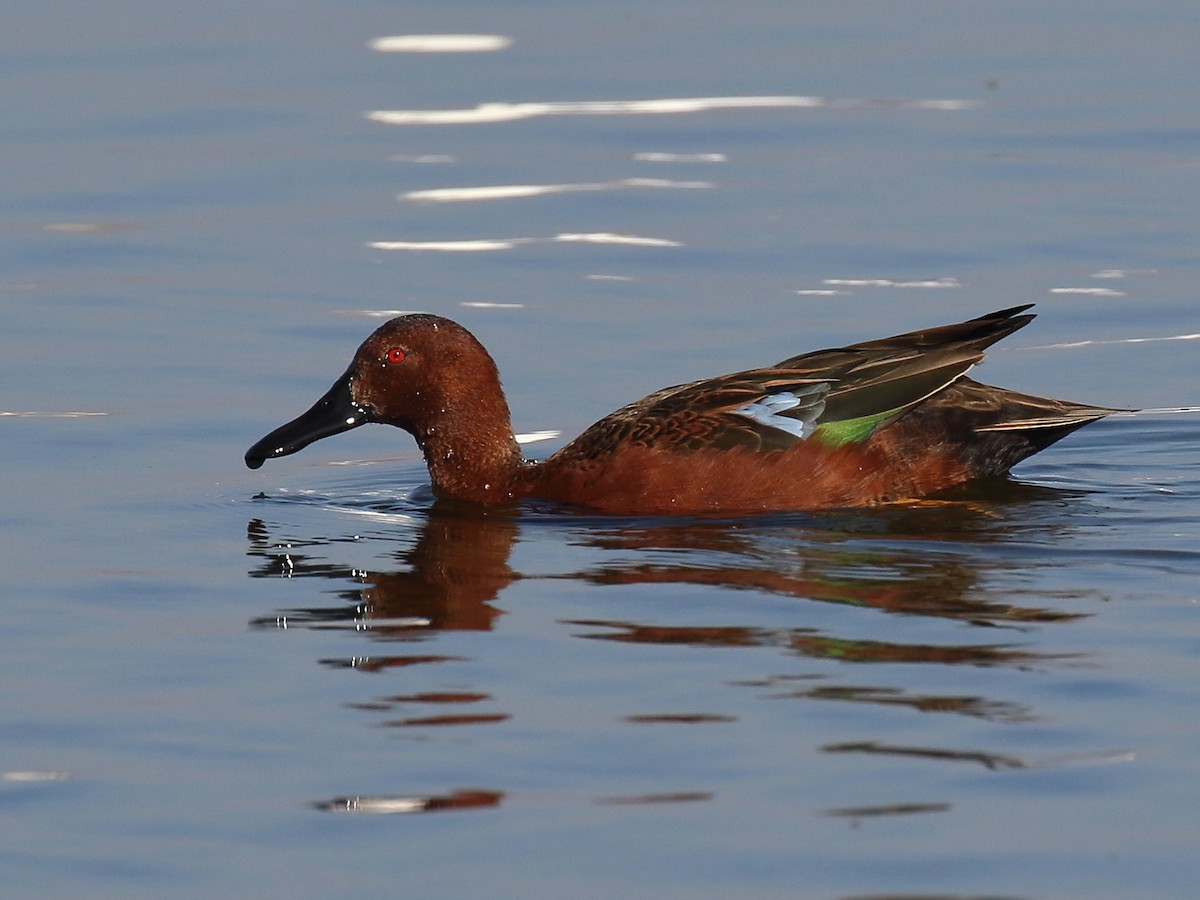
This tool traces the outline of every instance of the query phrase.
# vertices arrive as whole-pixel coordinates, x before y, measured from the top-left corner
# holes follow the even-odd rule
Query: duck
[[[542,462],[522,458],[496,363],[468,329],[447,318],[425,313],[401,315],[380,326],[360,345],[348,369],[309,410],[266,435],[245,452],[245,465],[256,470],[267,460],[293,454],[314,442],[369,423],[393,425],[410,433],[421,448],[436,497],[488,508],[510,506],[530,498],[615,515],[732,514],[867,507],[917,501],[973,481],[1007,477],[1013,466],[1081,427],[1120,410],[1028,395],[981,383],[966,376],[990,346],[1027,325],[1035,317],[1028,303],[956,323],[794,356],[775,364],[663,388],[602,418]]]

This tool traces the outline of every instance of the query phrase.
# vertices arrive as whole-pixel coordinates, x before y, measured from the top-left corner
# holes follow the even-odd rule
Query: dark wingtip
[[[1034,307],[1036,303],[1028,303],[1019,305],[996,311],[978,317],[973,321],[981,321],[1002,320],[1012,318]],[[1037,314],[1029,314],[1028,319],[1034,318]]]
[[[245,454],[244,459],[245,463],[248,468],[254,470],[259,469],[263,464],[266,458],[255,454],[253,454],[249,451]]]

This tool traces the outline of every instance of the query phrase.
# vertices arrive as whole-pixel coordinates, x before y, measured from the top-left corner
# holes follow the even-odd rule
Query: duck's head
[[[430,437],[447,418],[471,417],[473,405],[485,407],[492,395],[500,398],[505,428],[508,414],[494,362],[480,343],[464,328],[451,320],[428,314],[398,316],[381,326],[360,346],[347,370],[309,410],[260,439],[244,454],[247,467],[258,469],[266,459],[290,455],[318,440],[372,422],[395,425],[412,433],[424,449]]]

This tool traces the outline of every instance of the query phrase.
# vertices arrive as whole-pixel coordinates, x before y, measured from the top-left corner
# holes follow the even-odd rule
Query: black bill
[[[369,411],[354,401],[352,394],[352,375],[348,370],[310,409],[295,419],[279,427],[254,444],[245,454],[245,464],[252,469],[258,469],[265,460],[292,454],[320,439],[349,430],[371,421]]]

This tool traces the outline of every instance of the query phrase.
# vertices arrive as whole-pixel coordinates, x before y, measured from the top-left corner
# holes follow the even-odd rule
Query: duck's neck
[[[509,409],[502,393],[498,391],[495,397],[483,402],[478,395],[472,396],[469,403],[445,402],[412,431],[424,454],[434,489],[440,494],[469,502],[493,505],[510,501],[516,476],[522,464],[520,450],[512,430]]]

